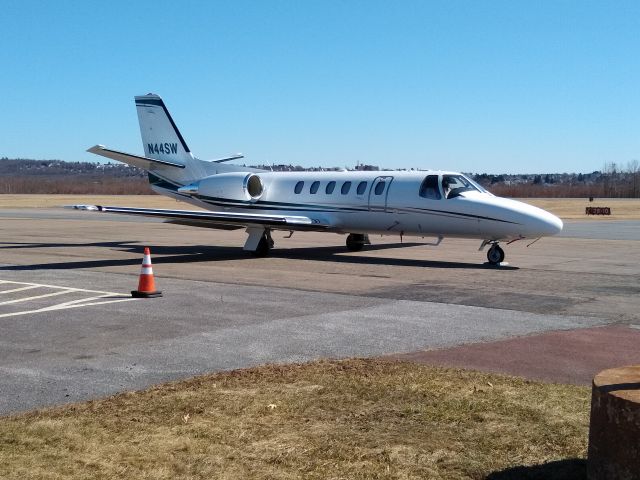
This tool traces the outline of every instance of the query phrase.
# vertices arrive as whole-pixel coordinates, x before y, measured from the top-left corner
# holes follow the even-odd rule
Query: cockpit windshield
[[[463,192],[472,191],[486,192],[486,190],[474,182],[463,175],[443,175],[442,180],[442,190],[444,194],[444,198],[449,199],[458,196]]]

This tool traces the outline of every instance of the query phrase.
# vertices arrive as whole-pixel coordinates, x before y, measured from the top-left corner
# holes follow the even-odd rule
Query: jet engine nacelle
[[[220,198],[239,201],[256,201],[260,199],[264,192],[264,185],[260,177],[254,173],[238,172],[212,175],[201,179],[177,190],[181,193],[186,193],[193,196],[200,197],[209,197]]]

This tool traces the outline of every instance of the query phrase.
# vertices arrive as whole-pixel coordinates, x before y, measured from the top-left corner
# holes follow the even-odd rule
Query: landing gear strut
[[[346,243],[347,249],[350,251],[358,251],[362,250],[363,246],[366,244],[370,244],[369,240],[368,235],[364,234],[356,234],[352,233],[347,236]]]
[[[274,242],[271,236],[270,230],[265,230],[262,236],[259,241],[256,249],[251,252],[253,256],[260,257],[265,257],[269,255],[270,251],[274,247]]]
[[[502,248],[495,242],[490,248],[487,253],[487,258],[489,263],[493,265],[497,265],[503,262],[504,258],[505,258],[505,254]]]

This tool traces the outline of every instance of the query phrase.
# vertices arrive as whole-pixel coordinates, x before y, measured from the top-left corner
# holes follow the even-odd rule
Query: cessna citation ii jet
[[[202,208],[207,211],[134,208],[88,205],[76,205],[72,208],[103,212],[163,218],[170,223],[220,229],[234,229],[245,228],[248,236],[243,249],[265,257],[273,246],[271,231],[319,231],[346,234],[346,248],[356,252],[369,242],[368,234],[427,237],[437,237],[437,245],[445,237],[473,238],[481,241],[480,250],[489,245],[487,257],[489,264],[499,265],[506,255],[498,244],[558,234],[564,226],[560,219],[544,210],[516,201],[495,196],[461,173],[444,171],[379,171],[273,172],[225,163],[243,157],[238,155],[205,162],[194,157],[160,97],[153,93],[135,98],[145,156],[140,156],[121,152],[99,145],[89,148],[89,152],[147,170],[150,184],[156,192]]]

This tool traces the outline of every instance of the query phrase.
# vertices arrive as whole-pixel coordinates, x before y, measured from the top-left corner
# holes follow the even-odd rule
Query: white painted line
[[[10,289],[0,293],[4,293],[17,292],[40,288],[57,290],[54,292],[0,302],[0,305],[7,305],[39,299],[75,293],[89,293],[94,295],[83,298],[59,303],[45,307],[29,310],[0,314],[0,318],[4,318],[16,316],[62,310],[81,307],[131,301],[136,299],[122,293],[100,291],[70,287],[66,287],[44,284],[11,281],[9,280],[0,280],[0,284],[5,285],[15,285],[19,288]]]
[[[64,291],[60,291],[31,297],[27,297],[8,301],[0,302],[0,305],[5,305],[17,303],[32,300],[49,297],[67,294],[75,292],[72,290],[66,290]]]
[[[103,298],[110,296],[108,295],[105,295],[101,296],[96,296],[79,299],[61,303],[53,306],[52,307],[58,307],[63,308],[69,305],[72,305],[85,302],[89,302],[97,300]],[[46,308],[50,308],[51,307],[46,307]]]
[[[127,302],[127,301],[140,300],[137,298],[122,298],[115,300],[109,300],[97,302],[93,302],[84,304],[73,305],[65,307],[59,308],[55,306],[51,307],[47,307],[41,311],[55,310],[59,310],[75,308],[98,305],[114,303]]]
[[[32,289],[41,288],[40,286],[35,286],[31,285],[33,286],[29,286],[17,288],[9,290],[0,291],[0,295],[3,294],[11,293],[16,292]]]
[[[35,313],[40,313],[74,308],[78,308],[87,306],[98,305],[113,303],[125,302],[139,300],[135,298],[122,298],[115,300],[110,300],[99,302],[94,302],[86,304],[81,304],[69,305],[65,307],[61,307],[57,305],[52,306],[34,310],[17,312],[8,313],[4,314],[0,314],[0,318],[5,318],[14,316],[18,316]]]
[[[37,287],[49,288],[56,289],[62,289],[72,291],[85,292],[102,294],[121,295],[123,293],[110,292],[100,291],[70,287],[57,286],[53,285],[46,284],[42,284],[23,282],[0,280],[0,283],[8,283],[20,285],[27,285]]]

